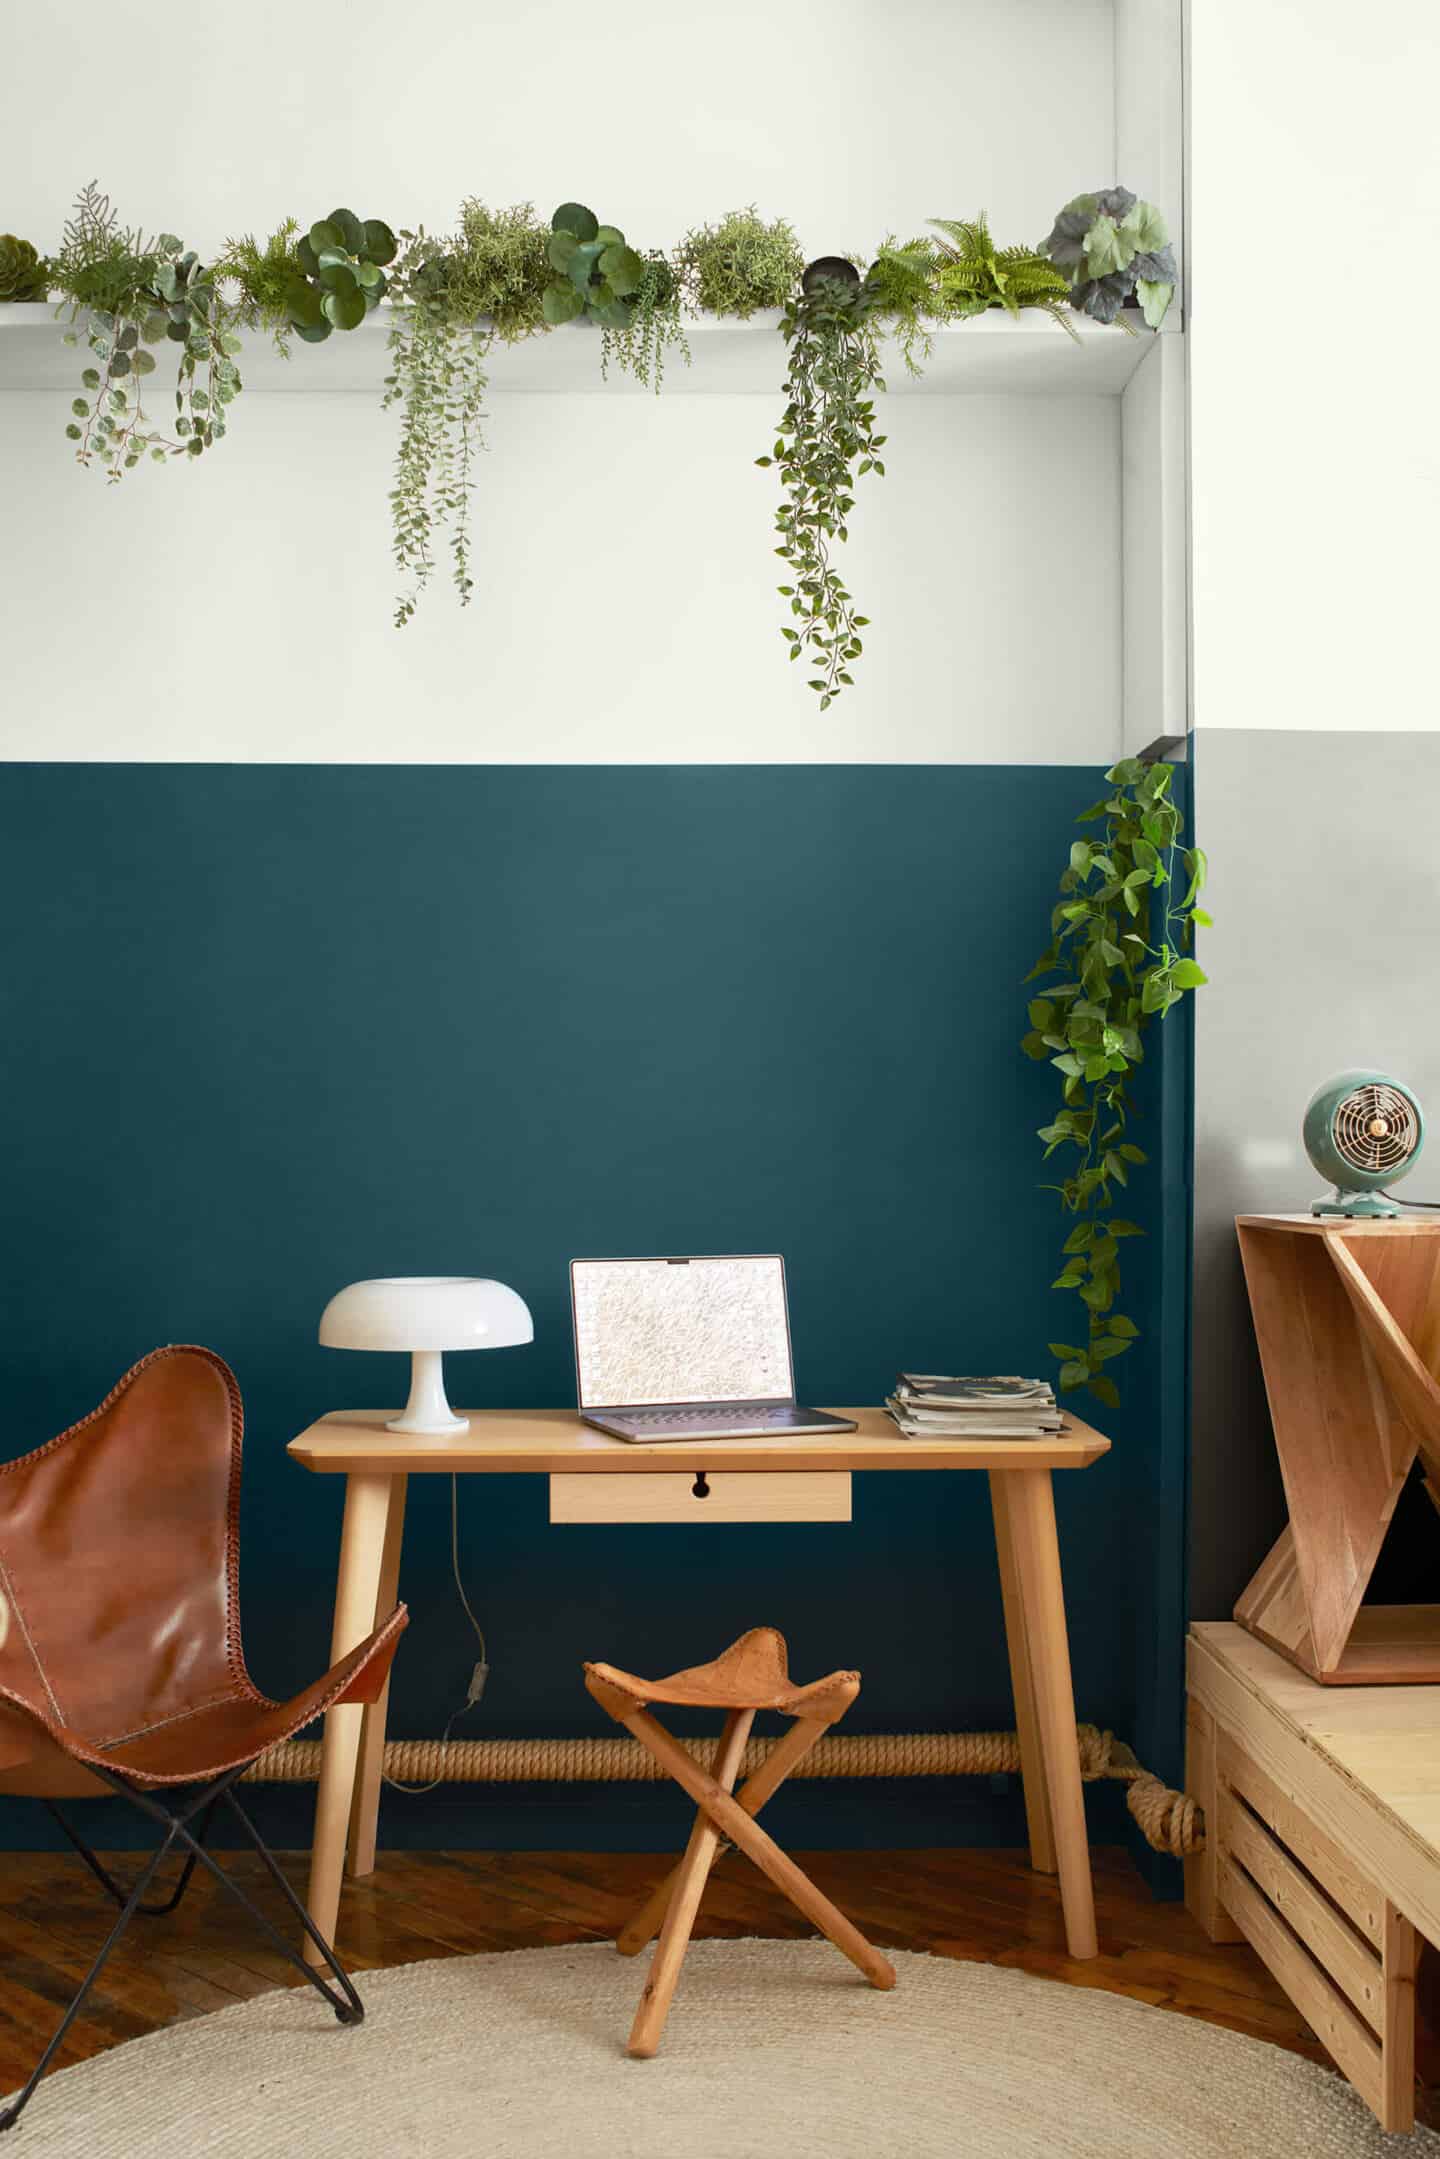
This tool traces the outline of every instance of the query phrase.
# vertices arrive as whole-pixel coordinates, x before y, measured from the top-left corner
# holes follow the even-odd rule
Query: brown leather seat
[[[591,1677],[641,1706],[655,1701],[669,1705],[776,1711],[794,1717],[836,1719],[858,1697],[861,1676],[855,1671],[837,1671],[799,1688],[789,1679],[787,1645],[776,1628],[760,1627],[748,1631],[710,1663],[676,1672],[665,1679],[650,1681],[603,1663],[586,1663],[587,1684]]]
[[[17,2120],[120,1936],[135,1913],[160,1914],[175,1908],[198,1863],[225,1887],[346,2024],[364,2016],[358,1995],[269,1854],[231,1787],[249,1763],[335,1704],[377,1699],[407,1615],[400,1605],[367,1640],[292,1699],[275,1703],[256,1688],[243,1661],[238,1594],[238,1521],[243,1415],[235,1379],[220,1357],[200,1347],[158,1348],[134,1366],[95,1411],[35,1451],[0,1467],[0,1791],[41,1797],[121,1914],[29,2080],[0,2116],[0,2131]],[[66,1796],[107,1793],[124,1796],[164,1831],[159,1846],[129,1887],[117,1882],[53,1802]],[[238,1820],[323,1961],[333,1984],[312,1968],[204,1846],[205,1823],[222,1802]],[[177,1889],[162,1903],[144,1901],[161,1860],[175,1847],[188,1853]]]
[[[159,1348],[134,1366],[93,1413],[31,1453],[0,1467],[0,1791],[58,1797],[110,1789],[87,1765],[109,1768],[139,1787],[192,1783],[251,1760],[341,1700],[374,1699],[407,1616],[402,1605],[356,1650],[291,1700],[276,1704],[254,1687],[243,1658],[238,1601],[238,1521],[243,1415],[237,1384],[224,1361],[206,1349]]]

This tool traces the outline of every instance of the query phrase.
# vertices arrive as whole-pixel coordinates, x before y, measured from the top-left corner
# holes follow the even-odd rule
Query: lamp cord
[[[480,1701],[489,1673],[485,1636],[468,1598],[460,1569],[458,1523],[458,1474],[451,1473],[451,1559],[453,1580],[462,1607],[478,1643],[479,1657],[472,1671],[465,1701],[453,1711],[444,1728],[440,1742],[442,1746],[449,1741],[456,1722]],[[393,1790],[412,1795],[421,1795],[431,1792],[447,1779],[443,1775],[423,1784],[401,1782],[385,1773],[382,1768],[382,1781]]]

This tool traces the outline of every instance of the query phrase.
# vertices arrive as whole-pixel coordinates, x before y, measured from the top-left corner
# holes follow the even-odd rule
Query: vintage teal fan
[[[1305,1111],[1302,1130],[1305,1147],[1316,1170],[1336,1186],[1333,1197],[1316,1198],[1310,1211],[1317,1216],[1387,1217],[1401,1213],[1400,1204],[1387,1196],[1385,1188],[1409,1171],[1421,1152],[1425,1124],[1420,1103],[1410,1091],[1384,1073],[1352,1069],[1336,1075],[1317,1090]]]

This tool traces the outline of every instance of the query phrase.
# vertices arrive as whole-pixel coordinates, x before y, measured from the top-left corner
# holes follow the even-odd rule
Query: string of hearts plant
[[[1119,1244],[1144,1233],[1136,1223],[1110,1214],[1116,1191],[1148,1157],[1127,1138],[1131,1111],[1129,1077],[1142,1060],[1144,1031],[1207,979],[1189,950],[1195,925],[1208,926],[1211,917],[1195,903],[1207,877],[1205,856],[1198,848],[1182,848],[1183,818],[1170,793],[1173,767],[1128,757],[1108,771],[1109,793],[1082,813],[1077,822],[1100,825],[1096,836],[1074,841],[1051,920],[1052,941],[1027,978],[1044,984],[1029,1005],[1030,1028],[1021,1045],[1028,1057],[1049,1061],[1062,1077],[1062,1107],[1039,1133],[1047,1160],[1062,1148],[1073,1149],[1070,1173],[1053,1189],[1076,1222],[1064,1241],[1062,1270],[1052,1286],[1077,1292],[1087,1315],[1083,1344],[1051,1343],[1063,1391],[1085,1386],[1111,1408],[1120,1395],[1108,1367],[1139,1338],[1136,1323],[1115,1308],[1120,1288]],[[1177,862],[1189,882],[1177,899]]]
[[[148,239],[121,224],[108,197],[93,182],[81,189],[64,231],[60,253],[47,267],[48,278],[71,305],[72,321],[82,317],[86,343],[94,363],[84,369],[65,432],[82,466],[98,462],[110,482],[118,481],[147,454],[157,462],[176,455],[198,456],[225,436],[227,407],[240,392],[238,314],[222,296],[214,278],[172,233]],[[142,382],[158,367],[152,345],[179,345],[172,421],[163,429],[143,406]],[[77,344],[81,330],[70,328],[66,341]]]

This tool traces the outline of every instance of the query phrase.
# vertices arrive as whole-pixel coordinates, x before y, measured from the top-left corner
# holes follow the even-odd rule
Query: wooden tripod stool
[[[896,1972],[753,1819],[785,1778],[859,1695],[860,1677],[854,1671],[839,1671],[801,1688],[789,1681],[784,1637],[771,1627],[748,1631],[713,1662],[651,1682],[599,1662],[585,1664],[585,1685],[602,1708],[637,1737],[666,1772],[698,1803],[697,1817],[684,1856],[620,1933],[616,1943],[622,1954],[637,1955],[659,1931],[659,1940],[627,2044],[630,2056],[647,2059],[657,2051],[708,1875],[723,1839],[745,1853],[850,1960],[876,1989],[893,1988]],[[713,1771],[707,1773],[647,1710],[651,1702],[722,1709],[727,1713]],[[733,1790],[755,1714],[772,1709],[795,1720],[738,1794]]]

